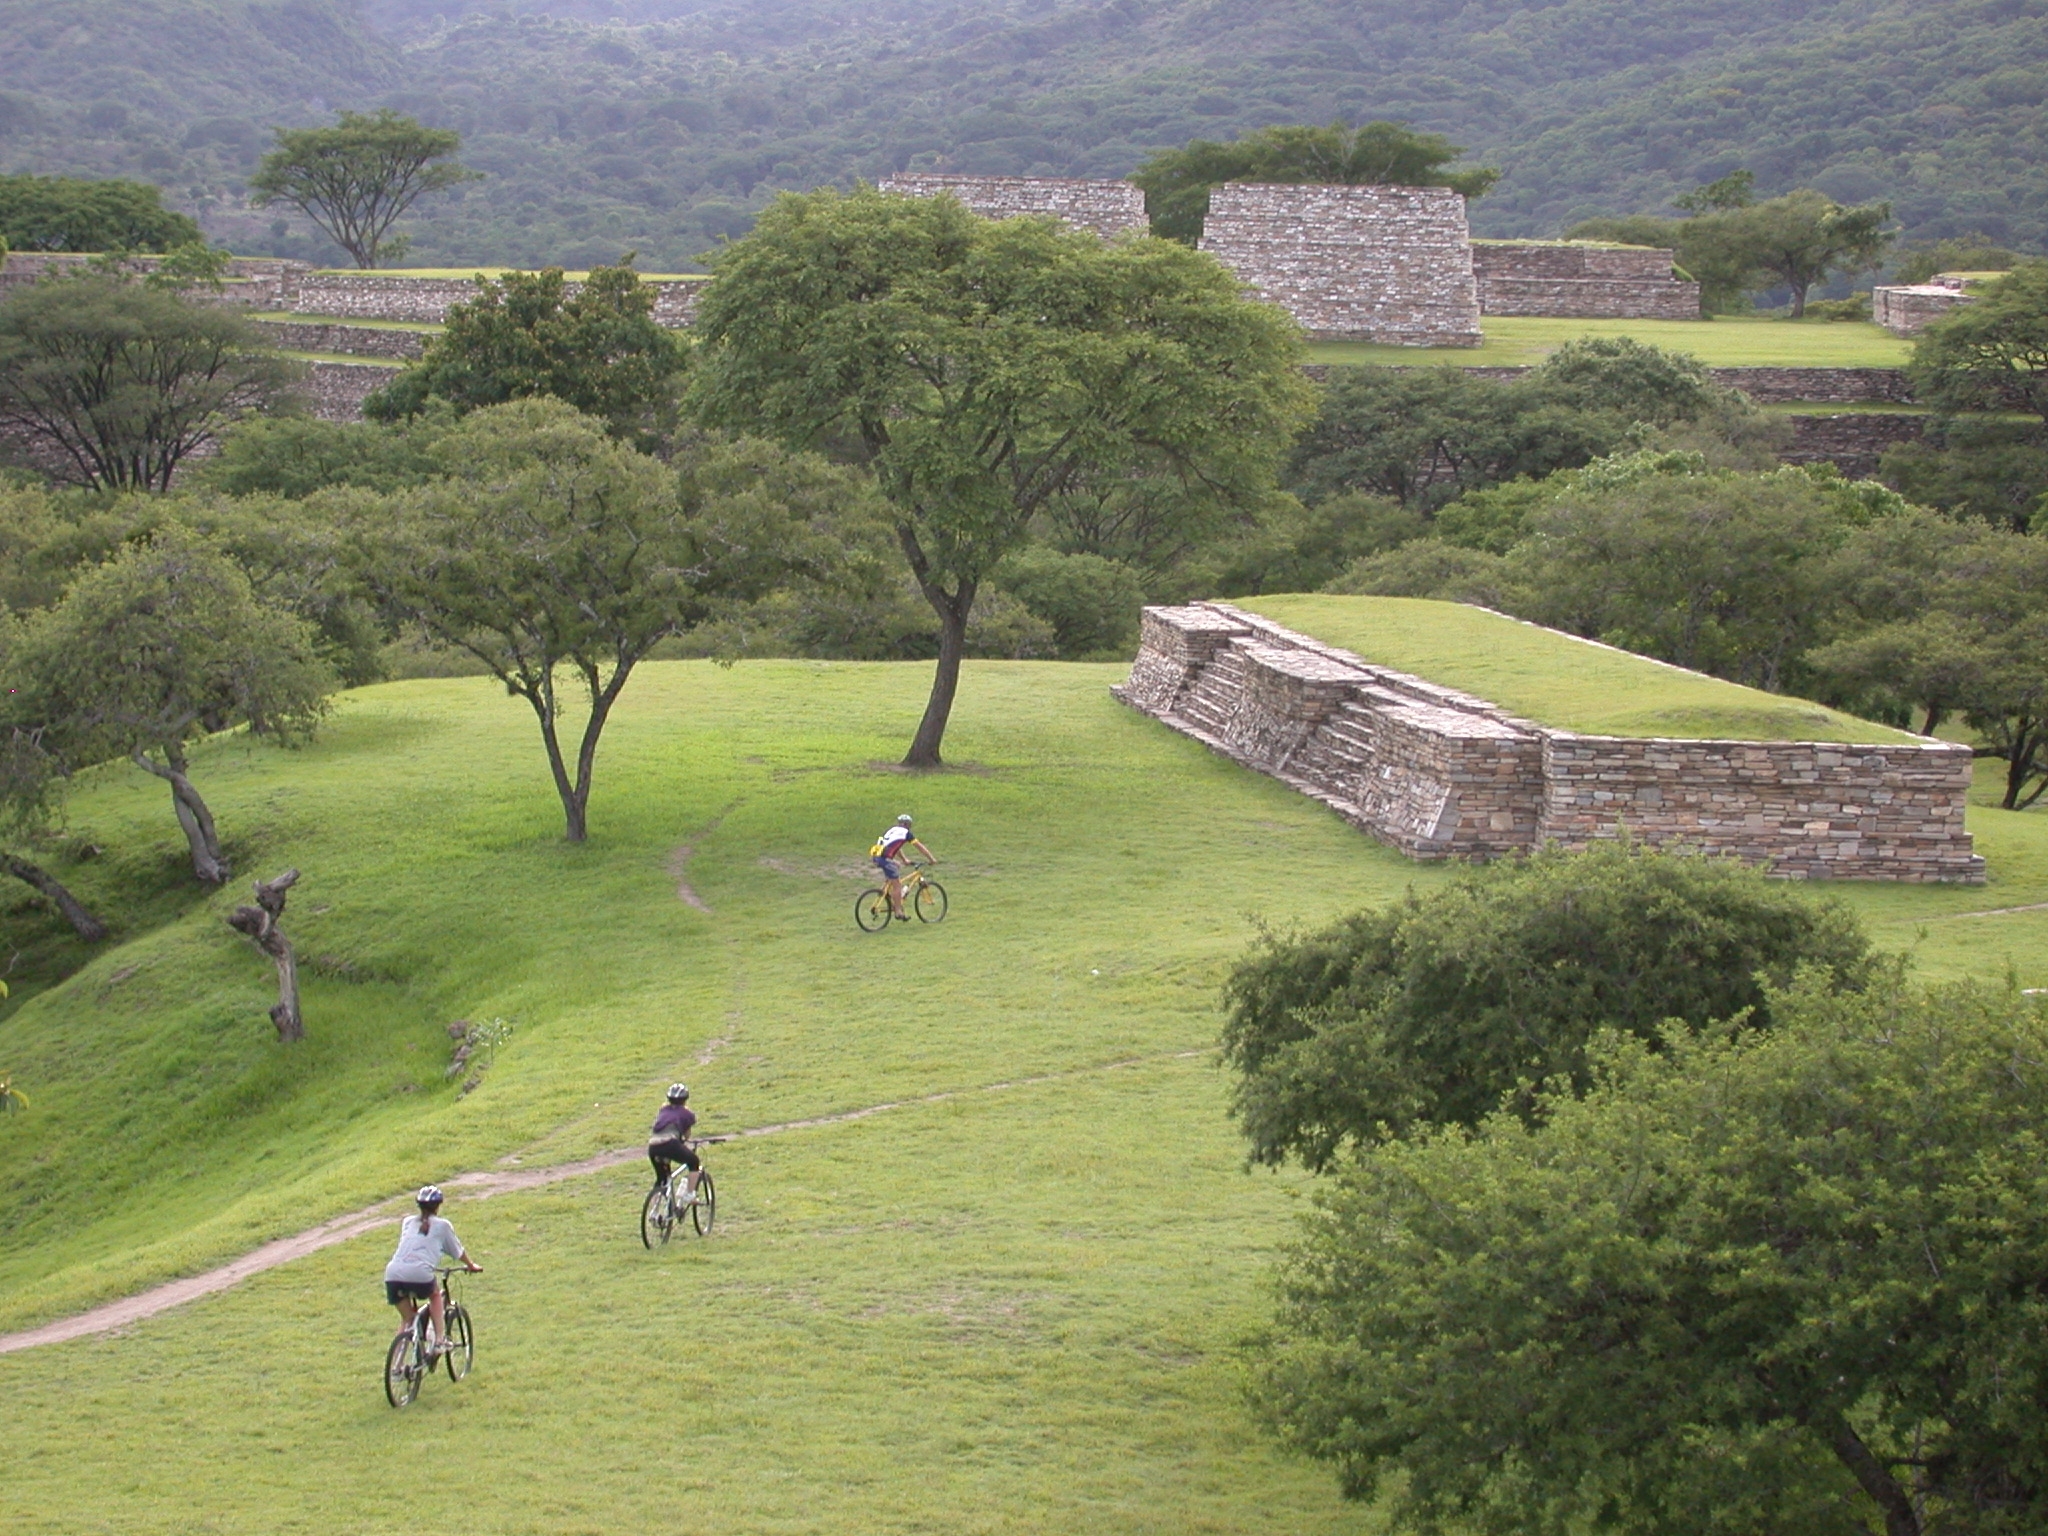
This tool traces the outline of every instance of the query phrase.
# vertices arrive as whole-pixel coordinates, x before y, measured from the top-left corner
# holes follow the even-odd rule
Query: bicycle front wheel
[[[465,1308],[457,1306],[450,1309],[446,1316],[447,1337],[444,1342],[444,1353],[441,1357],[451,1381],[459,1381],[469,1374],[473,1364],[474,1340],[471,1319]]]
[[[389,1348],[385,1365],[384,1382],[387,1398],[393,1408],[405,1408],[417,1397],[422,1373],[416,1356],[416,1339],[412,1328],[397,1333]]]
[[[935,881],[927,880],[921,883],[916,895],[914,906],[917,917],[924,923],[937,923],[943,921],[948,905],[946,890]]]
[[[670,1187],[665,1179],[649,1192],[643,1205],[640,1228],[644,1246],[651,1250],[659,1244],[669,1241],[674,1222],[670,1204]]]
[[[886,892],[879,888],[869,888],[861,893],[855,904],[855,916],[857,924],[862,930],[871,933],[881,931],[889,926],[892,914]]]
[[[699,1176],[696,1201],[689,1208],[693,1226],[699,1235],[706,1235],[711,1231],[715,1217],[716,1198],[714,1185],[708,1171],[702,1171]]]

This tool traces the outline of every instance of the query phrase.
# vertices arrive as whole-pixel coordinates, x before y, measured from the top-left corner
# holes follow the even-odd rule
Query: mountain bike
[[[666,1243],[686,1218],[698,1235],[708,1235],[712,1229],[716,1208],[716,1192],[709,1170],[700,1168],[695,1196],[686,1195],[688,1168],[678,1164],[671,1167],[669,1175],[654,1186],[643,1202],[640,1230],[644,1246],[650,1249]],[[687,1143],[693,1150],[702,1147],[706,1142],[694,1141]]]
[[[432,1372],[437,1363],[444,1365],[451,1381],[460,1381],[471,1372],[474,1355],[474,1332],[470,1312],[457,1301],[450,1283],[452,1276],[465,1272],[457,1268],[437,1268],[435,1272],[442,1295],[445,1335],[439,1355],[428,1355],[429,1305],[420,1303],[410,1324],[400,1329],[388,1348],[384,1371],[384,1387],[392,1407],[403,1408],[416,1400],[423,1379]]]
[[[945,888],[925,873],[929,865],[912,862],[901,881],[905,909],[914,912],[922,923],[937,923],[943,921],[949,905]],[[886,890],[879,886],[862,891],[855,904],[855,916],[858,927],[867,932],[879,932],[888,927],[893,915]]]

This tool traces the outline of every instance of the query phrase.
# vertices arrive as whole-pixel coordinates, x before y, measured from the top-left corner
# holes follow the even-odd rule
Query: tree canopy
[[[0,421],[27,443],[38,467],[64,481],[97,489],[163,491],[181,464],[242,415],[267,409],[285,398],[303,370],[297,365],[257,350],[253,331],[241,318],[216,307],[187,304],[171,291],[130,280],[119,273],[92,271],[40,281],[0,305]]]
[[[463,412],[517,398],[550,395],[601,421],[614,437],[650,451],[665,443],[674,429],[688,352],[684,338],[653,320],[654,295],[631,268],[630,257],[616,265],[595,269],[573,294],[560,267],[536,273],[509,273],[497,280],[478,278],[478,297],[450,308],[444,331],[430,340],[423,355],[364,403],[366,416],[384,420],[411,417],[437,398]]]
[[[1334,1465],[1347,1494],[1384,1499],[1383,1516],[1402,1529],[1496,1536],[1748,1536],[1763,1529],[1826,1536],[2017,1536],[2048,1520],[2048,1472],[2038,1427],[2048,1359],[2040,1276],[2048,1270],[2048,1010],[2015,988],[1886,986],[1842,994],[1811,978],[1768,995],[1771,1029],[1606,1035],[1592,1043],[1585,1096],[1562,1084],[1539,1099],[1532,1120],[1510,1115],[1373,1147],[1330,1179],[1282,1270],[1277,1324],[1256,1350],[1256,1397],[1266,1418],[1290,1443]]]
[[[1521,1085],[1549,1080],[1582,1086],[1589,1081],[1588,1046],[1600,1029],[1618,1029],[1655,1041],[1669,1020],[1695,1029],[1740,1015],[1761,1026],[1772,1017],[1767,982],[1788,983],[1802,966],[1822,967],[1851,984],[1864,980],[1870,963],[1866,941],[1846,908],[1816,903],[1731,861],[1606,845],[1582,853],[1548,852],[1464,874],[1445,889],[1351,916],[1312,934],[1269,935],[1234,968],[1225,988],[1224,1060],[1237,1074],[1232,1099],[1257,1162],[1296,1158],[1315,1171],[1331,1167],[1343,1150],[1431,1123],[1476,1124]]]
[[[1442,186],[1474,199],[1484,194],[1502,174],[1495,168],[1446,169],[1466,152],[1441,135],[1417,131],[1397,123],[1373,120],[1354,129],[1340,121],[1327,127],[1283,126],[1265,127],[1227,144],[1203,139],[1149,158],[1129,178],[1144,191],[1154,234],[1193,246],[1200,238],[1213,187],[1228,182]]]
[[[1213,260],[1162,240],[1105,242],[1046,220],[982,221],[951,199],[889,196],[867,189],[783,196],[762,215],[754,234],[723,251],[695,322],[702,349],[692,398],[703,420],[838,454],[871,470],[891,510],[902,553],[939,622],[940,654],[932,694],[905,763],[937,767],[975,597],[998,565],[1065,496],[1169,489],[1178,518],[1245,516],[1270,496],[1279,457],[1306,415],[1311,393],[1297,371],[1298,333],[1281,312],[1243,299],[1235,279]]]
[[[121,179],[96,180],[56,176],[0,175],[0,247],[23,251],[82,252],[161,252],[203,241],[199,226],[190,216],[163,208],[159,187]]]
[[[399,257],[406,247],[405,237],[390,238],[391,227],[420,197],[482,176],[452,160],[460,147],[460,135],[453,130],[427,128],[413,118],[384,107],[372,115],[342,110],[334,127],[274,130],[277,148],[267,155],[248,182],[254,206],[283,202],[300,209],[351,256],[360,268],[372,268],[382,259]]]

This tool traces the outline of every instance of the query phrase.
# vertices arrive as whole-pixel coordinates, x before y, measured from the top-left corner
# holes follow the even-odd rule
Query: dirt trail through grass
[[[387,1223],[406,1202],[404,1196],[396,1196],[258,1247],[231,1262],[35,1328],[0,1335],[0,1355],[117,1330],[233,1286],[256,1275],[356,1237]],[[763,1125],[707,1138],[711,1142],[735,1141],[851,1122],[899,1109],[943,1103],[973,1095],[1002,1092],[1206,1054],[1199,1050],[1126,1058],[1065,1072],[1039,1075],[904,1098],[833,1114]],[[511,1167],[467,1172],[443,1182],[473,1199],[535,1189],[642,1160],[645,1149],[636,1146],[536,1168]]]

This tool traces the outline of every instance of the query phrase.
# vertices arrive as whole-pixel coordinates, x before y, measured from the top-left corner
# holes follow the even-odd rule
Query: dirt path
[[[0,1355],[120,1329],[184,1304],[227,1289],[255,1275],[354,1238],[391,1222],[409,1203],[404,1196],[396,1196],[259,1247],[215,1269],[169,1282],[39,1327],[0,1335]],[[1148,1057],[1130,1058],[1086,1068],[922,1095],[828,1115],[749,1128],[709,1139],[733,1141],[842,1124],[893,1111],[1058,1082],[1156,1063],[1202,1057],[1207,1051],[1187,1051]],[[472,1171],[443,1181],[445,1187],[475,1199],[538,1188],[643,1160],[645,1151],[637,1145],[545,1167]]]

